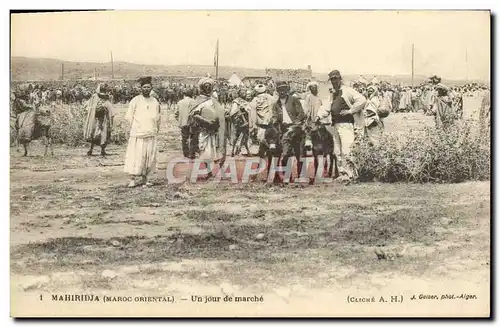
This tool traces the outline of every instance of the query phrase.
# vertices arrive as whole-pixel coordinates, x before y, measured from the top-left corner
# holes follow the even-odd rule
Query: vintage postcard
[[[11,13],[10,154],[10,270],[11,317],[489,317],[491,272],[490,36],[491,12],[483,11],[282,11],[122,11]]]

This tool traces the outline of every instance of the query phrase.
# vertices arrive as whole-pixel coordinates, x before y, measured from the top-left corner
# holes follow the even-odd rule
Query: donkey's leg
[[[338,158],[336,154],[333,154],[332,157],[332,167],[334,167],[334,172],[333,170],[334,178],[335,178],[339,177],[340,173],[339,175],[338,162]]]
[[[238,156],[241,152],[241,150],[244,140],[244,132],[240,130],[238,130],[236,134],[235,143],[237,145],[236,149],[236,153]],[[240,139],[241,136],[241,141]]]
[[[317,172],[319,165],[318,155],[317,155],[313,153],[314,163],[314,174],[313,176],[309,178],[309,183],[310,185],[314,184],[317,173]]]
[[[16,149],[16,153],[17,151],[19,154],[20,150],[20,144],[18,139],[17,136],[14,142],[14,145]]]
[[[237,153],[237,142],[234,142],[232,145],[231,157],[234,157],[235,153]],[[239,136],[239,132],[236,133],[237,137],[236,140]]]
[[[91,142],[90,150],[87,152],[87,156],[92,156],[93,148],[94,148],[94,144],[95,143]]]
[[[44,156],[47,156],[48,150],[48,146],[49,146],[48,142],[48,138],[46,134],[45,136],[45,132],[43,136],[42,135],[42,139],[44,146]]]
[[[48,135],[48,142],[50,150],[50,154],[53,156],[54,154],[53,149],[52,138],[50,132]]]
[[[251,155],[250,152],[248,145],[249,137],[249,135],[247,131],[246,131],[244,132],[243,133],[242,142],[244,147],[247,152],[247,156],[249,156]]]
[[[107,156],[107,152],[105,150],[107,146],[107,144],[105,143],[100,146],[101,148],[101,155],[103,158]]]
[[[328,155],[329,161],[328,173],[327,177],[331,178],[333,173],[333,167],[335,163],[334,164],[335,157],[334,159],[335,155],[333,153],[329,153]]]

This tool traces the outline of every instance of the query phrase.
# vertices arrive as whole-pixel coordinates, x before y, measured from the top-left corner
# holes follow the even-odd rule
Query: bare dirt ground
[[[378,294],[388,287],[403,292],[418,289],[425,295],[443,285],[454,285],[458,294],[463,284],[488,295],[490,275],[490,185],[487,181],[446,185],[424,185],[368,183],[345,186],[339,183],[329,185],[273,187],[260,183],[243,185],[219,184],[198,184],[166,185],[163,167],[169,158],[179,153],[180,143],[178,131],[173,127],[163,133],[159,169],[153,177],[154,187],[126,189],[127,178],[122,171],[125,146],[109,146],[109,158],[85,157],[86,148],[55,147],[55,157],[44,157],[34,141],[32,156],[24,158],[12,148],[11,155],[10,239],[11,249],[11,283],[14,291],[35,293],[39,292],[101,294],[164,294],[188,298],[193,294],[221,296],[231,294],[247,296],[263,295],[267,302],[286,304],[297,298],[315,300],[322,294],[332,297],[339,291],[355,295]],[[432,119],[421,114],[393,114],[385,120],[388,132],[402,132],[432,123]],[[387,259],[378,260],[375,247],[387,254]]]

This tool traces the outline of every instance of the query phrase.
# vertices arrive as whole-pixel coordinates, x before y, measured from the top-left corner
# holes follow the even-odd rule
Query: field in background
[[[111,63],[76,62],[45,58],[11,57],[11,72],[13,81],[58,81],[61,77],[61,65],[64,64],[64,81],[71,84],[78,79],[86,80],[94,77],[95,70],[99,73],[99,78],[106,80],[111,79]],[[204,76],[208,74],[215,75],[214,67],[210,65],[143,65],[120,61],[115,61],[113,66],[115,79],[135,79],[146,74],[154,76]],[[228,79],[234,72],[241,78],[249,76],[265,76],[265,69],[241,67],[233,67],[221,65],[218,72],[220,77]],[[379,81],[386,81],[396,84],[411,85],[411,75],[375,75]],[[461,85],[474,82],[482,83],[486,81],[474,80],[451,80],[443,79],[442,83],[453,85]],[[328,70],[323,72],[313,72],[312,77],[319,81],[327,81]],[[420,75],[414,75],[414,83],[419,84],[427,80],[430,76]],[[356,80],[361,75],[353,74],[344,74],[343,78],[348,82]],[[364,77],[370,79],[375,76],[365,71]]]

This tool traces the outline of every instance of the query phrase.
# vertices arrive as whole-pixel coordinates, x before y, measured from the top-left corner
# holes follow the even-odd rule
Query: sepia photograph
[[[381,318],[412,317],[487,318],[491,316],[491,43],[492,13],[487,10],[91,10],[84,11],[10,12],[10,107],[9,198],[10,317],[284,317]]]

